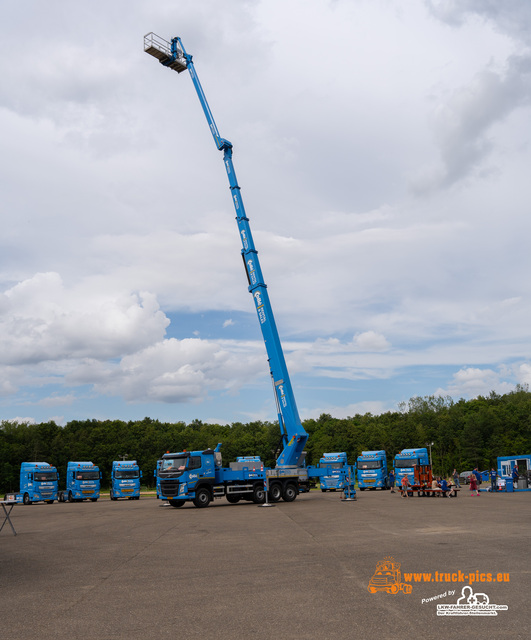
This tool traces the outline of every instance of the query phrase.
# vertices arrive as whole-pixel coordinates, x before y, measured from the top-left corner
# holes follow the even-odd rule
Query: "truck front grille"
[[[168,480],[161,480],[161,492],[163,496],[168,497],[173,497],[178,495],[179,487],[179,480],[166,479]]]

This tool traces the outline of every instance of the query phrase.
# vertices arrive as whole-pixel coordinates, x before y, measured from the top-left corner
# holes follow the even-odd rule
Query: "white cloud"
[[[115,358],[158,341],[162,338],[169,321],[160,309],[154,295],[146,292],[137,294],[120,292],[115,297],[88,290],[81,283],[69,289],[65,288],[60,276],[55,273],[41,273],[10,288],[1,296],[0,335],[0,363],[7,365],[34,364],[40,362],[91,356],[100,359]]]
[[[514,389],[514,385],[501,380],[500,373],[489,369],[482,369],[470,367],[462,369],[453,375],[453,379],[446,389],[438,389],[435,394],[443,396],[449,395],[455,398],[472,398],[481,395],[488,396],[492,390],[499,393],[508,393]]]
[[[151,401],[167,403],[186,402],[200,402],[209,392],[220,390],[226,393],[235,393],[245,384],[264,374],[264,361],[257,359],[254,350],[243,356],[241,347],[230,351],[221,343],[196,339],[168,339],[124,357],[116,364],[87,360],[69,374],[66,379],[70,385],[93,384],[99,393],[123,397],[127,402],[146,402]]]

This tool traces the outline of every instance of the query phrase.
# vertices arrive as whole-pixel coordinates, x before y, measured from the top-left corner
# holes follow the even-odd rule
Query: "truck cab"
[[[358,488],[362,491],[366,489],[389,489],[388,473],[387,468],[386,453],[383,449],[378,451],[362,451],[362,453],[357,459],[357,468]]]
[[[58,474],[57,469],[46,462],[22,462],[20,472],[20,493],[16,495],[16,501],[21,502],[26,505],[36,502],[45,502],[51,505],[58,496]]]
[[[415,467],[419,466],[430,467],[427,448],[413,448],[411,449],[404,449],[394,457],[394,463],[395,475],[397,487],[400,487],[403,476],[407,476],[411,485],[415,485]]]
[[[117,500],[120,498],[125,498],[138,500],[140,497],[140,480],[142,473],[136,461],[113,461],[112,466],[110,496],[110,500]]]
[[[70,461],[67,466],[66,481],[66,487],[64,491],[59,492],[59,502],[67,502],[81,501],[88,499],[94,502],[100,497],[100,485],[101,473],[98,467],[91,462],[85,461],[82,462]]]
[[[322,492],[333,491],[341,491],[345,488],[345,484],[348,480],[349,471],[351,471],[351,481],[353,485],[355,481],[355,472],[348,467],[347,456],[346,452],[335,452],[333,453],[323,453],[322,457],[319,461],[319,468],[322,472],[319,476],[320,486]]]

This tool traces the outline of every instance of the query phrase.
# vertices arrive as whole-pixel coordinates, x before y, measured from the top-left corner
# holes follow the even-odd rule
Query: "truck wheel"
[[[365,487],[359,487],[360,492],[361,491],[364,491],[365,489]]]
[[[73,493],[69,491],[68,496],[68,501],[69,503],[73,503],[74,501],[72,494]]]
[[[271,502],[275,503],[279,501],[282,497],[282,488],[281,484],[277,483],[273,483],[269,490],[269,497],[271,501]]]
[[[265,502],[265,491],[263,486],[259,485],[258,485],[254,487],[253,493],[253,497],[252,499],[255,504],[261,504]]]
[[[47,502],[46,500],[47,504],[53,504],[54,502],[54,500],[47,500]]]
[[[193,501],[194,505],[199,508],[203,508],[208,507],[211,501],[211,498],[209,490],[205,488],[201,488],[196,492],[196,496]]]
[[[175,508],[179,508],[183,506],[185,503],[185,501],[183,500],[170,500],[168,501],[171,506]]]
[[[283,494],[283,500],[287,502],[290,502],[295,500],[298,494],[298,491],[296,486],[292,483],[288,483],[284,489]]]
[[[233,494],[227,494],[226,497],[227,501],[232,504],[235,504],[239,502],[240,500],[240,496]]]
[[[93,502],[95,502],[99,499],[97,498],[92,498],[90,500]]]
[[[28,493],[25,493],[23,497],[23,504],[26,505],[32,504],[32,501],[31,501]]]
[[[118,499],[114,496],[112,489],[110,491],[110,499],[114,501]]]

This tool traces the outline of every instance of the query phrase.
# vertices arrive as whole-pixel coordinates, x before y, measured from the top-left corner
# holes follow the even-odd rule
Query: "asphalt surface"
[[[18,535],[14,536],[7,524],[0,533],[0,620],[2,638],[17,640],[99,640],[173,638],[317,640],[362,638],[427,639],[516,639],[528,637],[531,618],[530,493],[471,496],[465,488],[458,498],[404,498],[389,492],[359,492],[356,502],[341,502],[339,494],[314,492],[300,496],[292,503],[281,502],[268,509],[249,503],[231,505],[221,498],[202,510],[189,505],[175,510],[152,497],[114,502],[104,498],[95,503],[15,505],[11,516]],[[461,580],[473,572],[478,582],[482,573],[510,579],[472,584],[473,592],[485,594],[491,605],[507,605],[495,615],[438,616],[437,604],[456,604],[469,580]],[[432,574],[432,582],[411,582],[411,593],[368,592],[368,585],[378,562],[391,555],[401,566],[403,583],[406,573]]]

